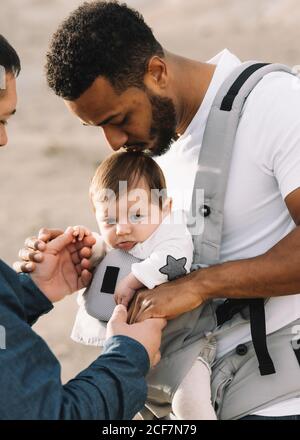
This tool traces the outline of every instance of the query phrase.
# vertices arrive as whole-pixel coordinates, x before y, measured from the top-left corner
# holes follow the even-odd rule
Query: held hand
[[[69,226],[65,232],[70,232],[68,231],[73,230],[73,236],[74,238],[73,243],[80,242],[85,238],[83,237],[89,236],[91,235],[91,231],[86,227],[81,225],[75,225],[77,226],[70,227]]]
[[[134,296],[136,291],[136,290],[131,288],[128,284],[127,277],[126,277],[118,283],[114,294],[114,297],[116,304],[122,304],[127,308],[130,302]]]
[[[141,289],[134,298],[130,306],[128,314],[129,316],[129,323],[140,322],[150,318],[164,318],[168,320],[172,319],[184,313],[194,309],[201,305],[205,300],[204,295],[202,295],[192,287],[191,278],[192,274],[190,274],[177,280],[164,283],[150,290],[146,289]]]
[[[150,319],[143,321],[145,322],[130,325],[126,323],[127,317],[127,309],[122,305],[118,305],[114,310],[113,314],[107,326],[106,338],[119,335],[127,336],[136,340],[144,346],[149,356],[151,366],[155,366],[160,360],[160,354],[159,350],[161,343],[161,336],[163,328],[166,326],[166,320],[162,319]]]
[[[92,275],[88,270],[82,269],[80,265],[75,265],[69,248],[73,238],[72,230],[70,232],[60,235],[45,245],[45,249],[43,251],[43,261],[37,264],[35,269],[31,276],[32,279],[39,288],[52,303],[60,300],[65,296],[74,292],[88,285],[91,279]]]
[[[31,273],[36,269],[37,263],[41,263],[44,258],[43,252],[46,248],[46,244],[57,237],[64,233],[59,229],[53,229],[41,228],[37,237],[30,237],[25,240],[25,247],[19,251],[19,256],[21,260],[14,263],[13,266],[16,271],[19,272]],[[71,254],[72,260],[75,265],[80,266],[84,269],[90,269],[91,265],[90,262],[90,258],[92,254],[92,248],[96,241],[92,234],[84,237],[82,241],[77,241],[74,243],[70,244],[68,248]]]

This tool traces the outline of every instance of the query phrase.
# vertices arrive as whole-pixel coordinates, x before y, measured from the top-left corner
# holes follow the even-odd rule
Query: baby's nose
[[[129,223],[121,223],[123,224],[117,223],[116,227],[116,231],[117,235],[125,235],[130,233],[131,231],[131,227]]]

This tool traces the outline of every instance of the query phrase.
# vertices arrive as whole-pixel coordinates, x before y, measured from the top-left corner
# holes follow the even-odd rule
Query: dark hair
[[[8,72],[12,73],[17,77],[19,74],[21,69],[21,65],[19,57],[15,50],[1,34],[0,35],[0,65],[4,67],[7,73]]]
[[[121,92],[132,86],[144,88],[143,78],[146,72],[149,59],[154,55],[165,56],[162,47],[156,40],[151,30],[145,23],[143,18],[137,11],[115,1],[93,1],[80,6],[62,23],[52,38],[47,56],[46,71],[48,83],[57,95],[72,101],[81,96],[92,84],[98,76],[102,76],[109,80],[117,92]]]
[[[102,190],[104,190],[104,195],[106,189],[112,190],[118,199],[119,195],[119,181],[127,181],[128,190],[133,189],[140,179],[144,178],[150,190],[158,190],[152,193],[153,198],[161,207],[167,196],[166,189],[166,183],[164,175],[158,164],[148,155],[142,152],[119,152],[111,155],[103,161],[96,171],[90,186],[90,197],[92,201],[97,200],[102,202]]]

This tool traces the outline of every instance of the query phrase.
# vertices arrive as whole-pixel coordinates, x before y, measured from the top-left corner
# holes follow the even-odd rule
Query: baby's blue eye
[[[105,220],[106,225],[107,224],[111,224],[110,225],[116,224],[116,219],[112,218],[109,218]]]
[[[135,214],[130,216],[130,221],[133,223],[137,223],[143,219],[144,217],[143,215],[139,214]]]

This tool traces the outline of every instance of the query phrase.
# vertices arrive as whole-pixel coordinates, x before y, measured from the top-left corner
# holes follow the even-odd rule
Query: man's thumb
[[[59,252],[65,248],[65,247],[71,243],[72,243],[73,237],[72,232],[67,232],[60,235],[48,243],[47,246],[48,249],[52,249],[58,252]]]
[[[120,304],[115,307],[115,308],[109,322],[114,323],[126,323],[127,319],[127,310],[125,306],[121,304]]]
[[[115,327],[116,324],[119,324],[126,323],[127,319],[127,310],[125,306],[123,305],[117,305],[114,310],[112,315],[107,325],[106,338],[107,339],[115,335],[120,334],[118,326]]]

